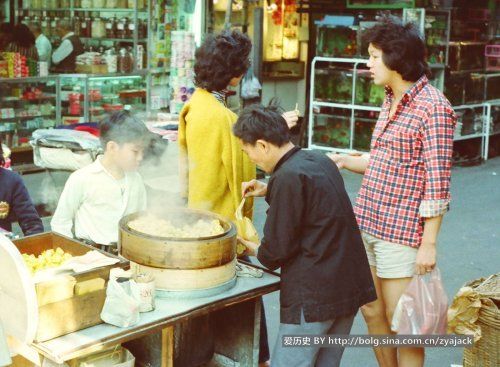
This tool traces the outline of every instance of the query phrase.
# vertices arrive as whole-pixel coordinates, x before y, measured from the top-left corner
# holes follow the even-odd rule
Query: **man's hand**
[[[293,111],[288,111],[282,114],[282,115],[285,120],[287,124],[289,129],[293,128],[297,124],[299,116],[298,114],[298,110],[291,110]]]
[[[416,274],[423,275],[427,273],[432,271],[436,265],[436,245],[431,243],[422,243],[417,253],[416,262]]]
[[[264,183],[254,179],[250,181],[242,183],[242,196],[245,197],[249,197],[253,196],[256,197],[261,197],[266,195],[267,191],[267,184]]]
[[[259,248],[260,244],[255,243],[250,241],[245,240],[242,238],[238,236],[237,239],[239,242],[243,244],[246,248],[244,255],[252,256],[256,256]]]
[[[341,154],[337,153],[327,153],[326,155],[336,164],[339,170],[345,168],[345,161],[346,155]]]

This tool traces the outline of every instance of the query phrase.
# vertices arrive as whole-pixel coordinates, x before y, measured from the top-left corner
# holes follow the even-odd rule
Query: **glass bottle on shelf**
[[[125,48],[121,48],[119,53],[118,60],[118,71],[121,73],[129,73],[133,71],[133,64],[134,60],[132,55],[129,50]]]
[[[74,0],[73,3],[75,5],[72,5],[76,8],[81,8],[81,0]]]
[[[58,27],[59,19],[58,17],[53,17],[51,20],[50,26],[51,30],[51,35],[53,36],[57,36],[57,31]]]
[[[66,9],[70,8],[70,0],[60,0],[60,8]]]
[[[44,15],[41,20],[41,27],[42,33],[46,36],[50,36],[50,21],[48,17],[47,18],[45,14]]]
[[[82,23],[80,17],[76,16],[74,19],[74,32],[76,36],[83,36],[81,32],[82,30]]]
[[[85,9],[92,8],[93,4],[92,0],[81,0],[81,8]]]
[[[32,22],[30,17],[29,16],[25,16],[22,21],[23,24],[29,27],[30,27],[30,26]]]
[[[47,1],[48,5],[48,8],[53,9],[59,9],[59,1],[57,0],[49,0]]]
[[[115,19],[114,17],[112,18],[108,18],[106,21],[106,37],[109,38],[117,38],[116,35],[116,28]]]
[[[118,6],[118,1],[116,0],[107,0],[106,3],[106,7],[109,8],[117,8]]]
[[[128,24],[127,34],[126,38],[132,38],[134,37],[135,29],[135,23],[133,21],[129,21]]]
[[[118,65],[118,61],[116,53],[114,48],[113,47],[105,51],[104,58],[105,58],[108,69],[108,73],[117,73],[118,69],[117,70]]]
[[[80,37],[88,37],[87,22],[87,18],[82,17],[81,19],[80,30]]]
[[[88,16],[85,20],[86,26],[86,33],[85,37],[91,37],[92,27],[92,19],[89,17]]]
[[[43,1],[41,0],[32,0],[31,5],[33,9],[41,9],[42,7]]]
[[[105,1],[103,0],[93,0],[93,8],[97,8],[99,9],[104,8],[105,4]]]
[[[92,23],[92,28],[91,37],[94,38],[105,38],[106,36],[106,30],[105,25],[102,19],[100,18],[94,18],[93,22]]]
[[[126,28],[126,22],[125,18],[123,18],[118,21],[117,20],[116,38],[122,39],[126,38],[126,31],[125,26]]]

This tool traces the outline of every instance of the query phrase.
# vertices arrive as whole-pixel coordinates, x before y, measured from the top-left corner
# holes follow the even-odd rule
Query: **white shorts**
[[[415,273],[415,267],[416,257],[418,249],[408,246],[389,242],[375,237],[365,232],[361,232],[368,259],[369,265],[376,268],[376,275],[380,278],[389,278],[391,279],[413,277]]]

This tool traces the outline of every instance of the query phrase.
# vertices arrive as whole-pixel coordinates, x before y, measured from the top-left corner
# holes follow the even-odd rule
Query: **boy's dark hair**
[[[211,91],[220,91],[227,87],[231,79],[245,74],[250,66],[249,56],[251,51],[252,46],[250,38],[246,35],[236,30],[231,31],[227,30],[217,35],[208,35],[204,42],[196,51],[194,69],[196,86]]]
[[[148,140],[150,137],[150,133],[145,124],[140,120],[131,114],[129,111],[124,110],[122,111],[114,112],[103,119],[100,123],[100,138],[103,148],[105,148],[108,142],[113,141],[121,145],[121,144],[133,142],[139,142],[147,144]]]
[[[413,82],[418,80],[423,74],[430,76],[430,71],[426,59],[426,49],[424,41],[416,27],[413,23],[409,23],[403,24],[399,18],[388,14],[384,14],[378,18],[378,24],[364,31],[363,39],[367,44],[371,43],[375,47],[382,50],[383,54],[383,62],[388,68],[397,72],[401,75],[404,80]]]
[[[256,141],[261,139],[279,147],[290,142],[290,135],[287,123],[282,115],[283,111],[275,99],[272,99],[268,107],[258,104],[254,104],[247,107],[243,110],[233,128],[233,134],[247,144],[255,145]]]

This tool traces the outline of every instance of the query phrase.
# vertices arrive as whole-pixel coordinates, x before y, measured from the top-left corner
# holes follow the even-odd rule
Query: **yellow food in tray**
[[[53,249],[49,249],[44,251],[37,257],[34,255],[22,254],[23,259],[25,263],[28,268],[33,274],[38,271],[48,268],[57,267],[61,265],[72,257],[72,255],[63,251],[60,247]]]
[[[165,219],[161,219],[152,215],[146,215],[129,222],[128,225],[131,229],[151,236],[175,238],[193,238],[208,237],[218,235],[224,233],[224,229],[218,220],[203,220],[201,219],[193,223],[176,226],[170,221]]]

